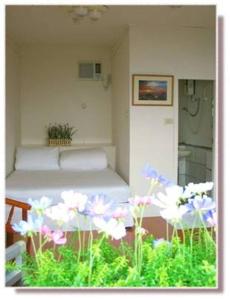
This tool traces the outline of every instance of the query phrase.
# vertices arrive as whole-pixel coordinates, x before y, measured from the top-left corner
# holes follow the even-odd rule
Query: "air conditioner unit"
[[[84,62],[80,62],[78,65],[78,71],[79,79],[86,80],[100,80],[102,79],[101,64],[101,63]]]

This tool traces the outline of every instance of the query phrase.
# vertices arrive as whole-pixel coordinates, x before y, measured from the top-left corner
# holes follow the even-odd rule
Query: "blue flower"
[[[13,226],[12,226],[14,231],[18,232],[22,235],[30,235],[35,232],[39,231],[41,227],[43,222],[43,218],[40,217],[34,220],[32,216],[30,214],[28,217],[28,221],[21,220],[19,223],[20,224],[13,224]]]
[[[142,171],[143,176],[147,179],[152,179],[159,182],[161,184],[165,186],[170,186],[174,184],[164,176],[159,174],[157,170],[156,170],[152,167],[150,165],[146,165],[144,168],[143,173]]]
[[[143,176],[147,179],[157,179],[158,177],[158,173],[154,168],[149,165],[146,165],[144,168],[143,172]]]
[[[39,199],[41,200],[36,200],[28,199],[28,203],[32,206],[32,210],[35,211],[38,216],[39,216],[43,215],[46,209],[51,205],[52,201],[52,200],[44,196]]]
[[[189,212],[199,212],[203,214],[204,213],[215,208],[215,203],[211,198],[206,195],[200,196],[201,195],[197,195],[193,198],[188,199],[188,204],[186,204],[186,206]]]
[[[212,210],[210,210],[206,212],[203,216],[203,219],[212,226],[216,226],[217,224],[217,219],[216,210],[214,209]]]
[[[165,240],[166,239],[161,238],[160,239],[154,240],[153,241],[153,248],[156,248],[162,245],[170,245],[171,243],[170,242]]]
[[[161,174],[158,178],[159,183],[160,183],[165,186],[172,186],[173,184],[174,183],[162,175]]]
[[[103,194],[98,194],[100,195],[92,196],[92,197],[90,201],[88,201],[87,206],[86,204],[85,210],[81,212],[84,215],[92,217],[97,217],[110,218],[112,214],[112,206],[111,208],[112,203],[108,201],[107,197]]]

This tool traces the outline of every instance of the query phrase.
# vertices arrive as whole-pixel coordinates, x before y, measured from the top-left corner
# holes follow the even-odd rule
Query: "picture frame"
[[[170,75],[162,75],[140,74],[133,74],[132,77],[133,94],[132,97],[132,105],[137,106],[173,106],[173,90],[174,76]]]

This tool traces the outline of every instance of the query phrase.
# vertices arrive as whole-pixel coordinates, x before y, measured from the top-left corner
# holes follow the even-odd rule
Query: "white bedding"
[[[56,205],[58,202],[63,201],[60,196],[62,191],[72,190],[89,195],[88,196],[100,194],[105,194],[111,202],[112,202],[116,205],[128,207],[127,201],[130,196],[130,191],[129,187],[122,178],[111,169],[108,168],[100,171],[85,171],[83,172],[59,170],[39,171],[14,171],[6,180],[6,197],[13,199],[19,200],[23,202],[27,202],[29,198],[36,199],[40,199],[43,195],[52,199],[52,205]],[[133,226],[133,221],[130,213],[127,217],[125,222],[126,226]],[[80,222],[80,226],[82,230],[86,230],[89,228],[82,219]],[[66,226],[65,230],[74,230],[75,224],[70,223]],[[16,222],[21,218],[17,211],[13,221]],[[53,228],[55,226],[47,218],[46,222]]]

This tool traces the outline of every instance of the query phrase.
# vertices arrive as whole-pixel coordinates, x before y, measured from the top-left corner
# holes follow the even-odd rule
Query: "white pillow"
[[[68,150],[61,152],[60,159],[60,168],[66,170],[86,171],[89,170],[101,170],[106,168],[108,164],[107,159],[105,152],[101,149],[81,149],[77,150]]]
[[[18,170],[56,170],[60,169],[59,164],[59,149],[56,147],[19,147],[17,150],[16,154],[16,158],[15,169]]]

